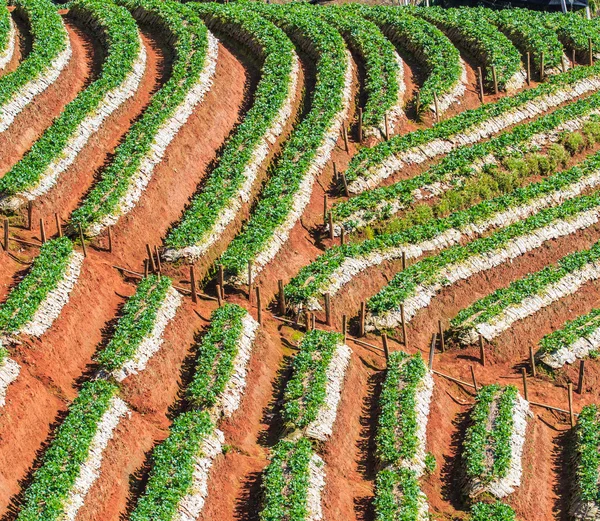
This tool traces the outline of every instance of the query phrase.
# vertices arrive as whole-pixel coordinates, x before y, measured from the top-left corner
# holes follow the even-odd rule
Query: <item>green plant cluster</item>
[[[420,488],[418,479],[414,470],[407,468],[397,468],[392,467],[381,470],[378,474],[376,480],[376,487],[374,503],[375,521],[415,521],[419,519],[420,505],[425,498]]]
[[[597,54],[600,49],[600,29],[597,24],[597,20],[588,20],[574,12],[547,14],[542,18],[547,27],[556,32],[559,39],[565,48],[576,51],[577,58],[583,62],[588,64],[589,56],[589,39],[592,39],[593,52]]]
[[[253,3],[253,8],[291,33],[300,35],[310,44],[316,59],[316,81],[311,97],[310,110],[292,132],[281,153],[261,194],[260,199],[240,234],[231,242],[220,260],[230,274],[246,273],[248,262],[256,258],[268,244],[278,226],[282,225],[290,215],[301,184],[313,163],[326,135],[343,106],[343,93],[347,62],[344,42],[339,33],[317,16],[313,10],[303,5],[287,6]]]
[[[301,429],[306,427],[315,420],[321,407],[324,403],[326,396],[327,370],[336,350],[337,346],[343,343],[343,335],[315,329],[307,333],[300,344],[299,351],[292,363],[292,376],[288,382],[284,394],[283,417],[287,426],[294,429]]]
[[[288,96],[294,59],[294,48],[288,37],[278,28],[267,20],[258,11],[243,5],[196,4],[194,8],[209,24],[219,27],[233,25],[243,33],[246,38],[262,49],[261,79],[255,91],[252,107],[246,114],[244,119],[228,142],[219,160],[219,164],[211,173],[200,191],[193,199],[182,220],[168,235],[165,242],[168,248],[180,248],[201,244],[212,232],[219,217],[232,200],[239,197],[238,193],[245,180],[244,170],[253,158],[254,151],[264,136],[271,127]]]
[[[213,312],[209,330],[203,338],[199,349],[193,378],[187,389],[188,400],[196,407],[204,409],[209,409],[217,403],[233,373],[234,362],[239,350],[239,344],[243,331],[243,320],[249,313],[239,305],[227,303]]]
[[[9,43],[10,32],[11,26],[11,18],[6,4],[1,6],[0,7],[0,55],[5,53],[8,47]]]
[[[456,212],[445,218],[432,218],[423,223],[397,233],[386,234],[358,243],[351,243],[330,248],[309,265],[303,267],[285,288],[286,301],[291,305],[300,306],[310,298],[317,298],[322,290],[328,283],[332,274],[341,266],[346,259],[364,257],[374,252],[415,244],[432,239],[452,228],[461,229],[469,225],[480,223],[507,209],[526,204],[551,193],[564,189],[597,172],[600,168],[600,153],[589,157],[581,164],[562,172],[557,173],[537,183],[532,183],[522,188],[517,188],[513,192],[480,203],[466,210]]]
[[[384,383],[379,401],[380,409],[376,442],[378,459],[387,464],[396,464],[402,460],[411,460],[415,455],[419,442],[417,435],[417,428],[416,393],[427,372],[427,368],[419,352],[411,357],[400,350],[390,354]]]
[[[368,127],[376,127],[384,122],[384,115],[397,104],[399,90],[398,77],[399,67],[394,46],[381,32],[373,22],[355,14],[351,10],[333,6],[319,10],[319,14],[342,34],[350,47],[360,55],[363,61],[365,70],[364,87],[366,98],[363,115],[363,126]]]
[[[140,42],[136,23],[127,10],[112,3],[99,0],[76,0],[71,4],[69,16],[84,21],[98,34],[105,47],[105,58],[99,77],[69,103],[52,124],[33,145],[26,155],[7,172],[0,180],[0,194],[13,195],[37,186],[49,165],[60,157],[70,140],[76,136],[80,123],[98,110],[107,94],[121,85],[132,70],[140,49]]]
[[[543,337],[540,342],[540,348],[537,354],[540,355],[546,353],[555,353],[564,348],[568,348],[581,339],[589,336],[600,328],[600,307],[587,314],[579,316],[573,320],[566,322],[564,326]]]
[[[483,65],[485,82],[489,88],[493,87],[492,67],[496,67],[497,81],[500,89],[504,89],[513,76],[522,69],[520,53],[506,36],[477,11],[470,8],[446,9],[439,7],[429,7],[425,8],[415,8],[414,13],[439,27],[442,31],[446,32],[450,39],[457,37],[462,45],[466,45],[469,52],[477,57]]]
[[[308,515],[307,502],[309,483],[309,464],[313,454],[312,443],[306,438],[301,438],[296,441],[280,440],[271,453],[271,460],[263,475],[263,488],[264,496],[262,509],[259,517],[260,521],[301,521],[306,520]]]
[[[490,503],[478,502],[472,506],[470,521],[516,521],[516,515],[514,511],[510,506],[498,501],[494,503]]]
[[[54,290],[63,278],[69,265],[73,248],[72,243],[67,237],[50,240],[42,246],[39,254],[35,259],[29,272],[18,285],[12,290],[7,299],[0,307],[0,334],[7,334],[16,333],[25,325],[30,322],[35,314],[50,292]]]
[[[141,342],[150,335],[154,327],[157,313],[164,301],[172,283],[170,278],[163,276],[159,279],[157,275],[149,275],[140,282],[134,295],[127,300],[112,337],[108,344],[97,356],[97,362],[105,369],[110,372],[120,369],[124,363],[131,359],[136,353]]]
[[[54,61],[67,47],[68,35],[61,18],[53,3],[49,0],[16,0],[14,4],[18,12],[22,14],[27,21],[32,40],[31,50],[15,70],[0,77],[0,108],[11,101],[25,85],[43,75]]]
[[[529,274],[522,278],[513,282],[507,287],[499,289],[477,301],[468,307],[460,311],[451,321],[452,330],[456,332],[468,328],[472,328],[479,324],[491,322],[506,311],[510,306],[519,305],[526,299],[536,295],[541,295],[550,287],[558,283],[569,275],[597,262],[600,258],[600,241],[589,249],[572,253],[559,260],[556,265],[545,266],[542,270]]]
[[[153,14],[153,23],[172,36],[175,57],[169,79],[153,97],[149,105],[139,119],[132,125],[123,142],[119,145],[111,162],[103,171],[99,181],[87,196],[80,207],[73,212],[71,223],[75,228],[80,224],[85,232],[92,224],[100,222],[103,218],[116,212],[133,179],[137,173],[143,160],[150,154],[157,132],[184,101],[189,92],[195,85],[205,65],[208,41],[206,27],[193,9],[173,2],[164,2],[160,0],[119,0],[119,5],[123,5],[135,14],[141,11]]]
[[[58,429],[54,438],[45,452],[40,467],[34,472],[32,482],[24,493],[23,506],[17,517],[17,521],[57,521],[61,519],[71,491],[79,475],[81,467],[89,457],[89,450],[101,419],[109,407],[111,399],[118,393],[118,386],[103,379],[99,379],[85,383],[69,408],[67,416]]]
[[[472,479],[476,479],[485,484],[497,479],[503,478],[507,475],[512,454],[510,441],[514,424],[513,411],[518,394],[516,387],[512,386],[502,387],[496,384],[483,386],[477,394],[477,402],[471,413],[471,424],[466,431],[463,452],[467,476]],[[488,429],[489,418],[491,409],[495,401],[497,409],[492,428]],[[488,453],[492,455],[491,467],[488,462]]]
[[[129,519],[133,521],[171,521],[177,512],[181,499],[190,492],[194,480],[193,473],[202,442],[213,433],[215,427],[206,411],[192,410],[181,414],[173,421],[167,438],[155,448],[152,454],[152,468],[150,472],[145,492],[140,498]]]
[[[596,207],[600,204],[600,193],[596,192],[592,195],[581,196],[568,200],[556,207],[544,209],[528,218],[518,222],[488,236],[476,240],[464,246],[460,245],[448,249],[437,255],[425,259],[410,266],[405,270],[395,275],[388,285],[368,301],[367,307],[371,313],[376,314],[396,309],[408,298],[413,295],[419,285],[425,284],[444,283],[442,275],[444,269],[451,265],[463,262],[476,255],[487,254],[500,250],[514,239],[531,233],[541,228],[546,227],[557,221],[571,219],[584,212]]]
[[[600,422],[598,419],[598,408],[596,404],[584,406],[579,415],[575,433],[576,471],[576,483],[579,499],[586,502],[600,502],[600,490],[598,485],[600,461]]]
[[[345,175],[348,183],[360,178],[368,178],[373,170],[390,157],[438,139],[446,139],[459,133],[465,132],[478,125],[524,106],[528,102],[550,95],[584,79],[596,77],[600,72],[600,62],[591,67],[577,67],[566,72],[551,77],[545,82],[533,88],[524,90],[513,96],[504,97],[494,103],[483,104],[477,108],[468,110],[437,124],[430,128],[418,130],[407,134],[394,136],[387,141],[379,143],[371,148],[362,148],[352,159]]]
[[[358,4],[354,4],[350,7],[359,14],[380,26],[385,34],[392,32],[401,40],[402,45],[417,58],[425,70],[427,77],[420,87],[418,95],[418,113],[424,113],[434,102],[434,94],[440,97],[451,92],[460,81],[462,71],[459,52],[446,36],[434,25],[418,17],[410,15],[411,11],[405,8],[401,9],[392,7],[378,6],[369,7]]]

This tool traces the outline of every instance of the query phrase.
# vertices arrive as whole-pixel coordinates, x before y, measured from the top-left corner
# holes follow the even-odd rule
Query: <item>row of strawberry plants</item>
[[[279,25],[316,60],[316,81],[311,97],[310,110],[292,132],[273,168],[272,173],[261,193],[260,198],[249,219],[238,236],[231,242],[220,260],[229,275],[236,281],[245,282],[250,261],[254,273],[258,273],[267,263],[271,261],[288,238],[291,230],[298,220],[309,201],[315,176],[326,163],[335,144],[349,105],[351,85],[351,64],[342,38],[339,33],[317,16],[311,9],[301,5],[290,7],[254,4],[259,12]]]
[[[10,62],[14,51],[16,34],[15,31],[15,27],[6,4],[1,6],[0,7],[0,71]]]
[[[351,351],[343,342],[343,335],[317,330],[313,330],[305,335],[300,345],[299,350],[292,363],[292,375],[285,388],[282,414],[286,426],[290,431],[305,430],[309,437],[325,441],[332,433],[346,369],[349,363]]]
[[[581,196],[566,201],[559,206],[545,209],[486,237],[481,238],[467,244],[454,246],[436,255],[420,261],[395,275],[391,281],[377,294],[370,299],[367,304],[368,313],[367,324],[368,329],[396,327],[400,320],[400,306],[404,304],[407,320],[413,317],[418,309],[428,306],[431,300],[441,289],[482,271],[487,270],[538,247],[547,240],[574,233],[580,229],[586,228],[597,222],[600,199],[600,191],[591,195]]]
[[[418,256],[425,252],[457,244],[462,238],[482,233],[491,228],[507,226],[532,214],[547,206],[551,206],[578,195],[583,191],[598,184],[600,169],[600,154],[595,154],[573,168],[555,174],[548,178],[490,200],[484,201],[465,210],[456,212],[445,218],[436,218],[398,233],[385,234],[359,243],[351,243],[330,248],[310,264],[302,268],[285,288],[286,300],[292,308],[297,310],[301,308],[320,309],[318,301],[325,293],[334,294],[363,270],[387,260],[400,258],[403,253],[409,258]]]
[[[342,33],[348,44],[361,58],[365,67],[364,89],[366,96],[362,122],[367,134],[377,131],[381,137],[385,137],[384,118],[388,115],[388,128],[393,126],[394,121],[399,117],[402,111],[403,96],[405,90],[402,63],[392,43],[385,37],[374,23],[353,13],[352,9],[345,9],[337,7],[331,7],[324,9],[320,9],[319,14],[329,23]]]
[[[87,142],[93,132],[97,131],[103,121],[134,93],[141,80],[145,67],[145,50],[142,45],[134,19],[125,8],[98,0],[75,0],[70,6],[69,17],[79,20],[92,30],[105,47],[104,52],[105,57],[99,77],[66,106],[62,113],[34,144],[24,157],[0,180],[0,205],[12,207],[21,205],[47,191],[56,181],[61,172],[67,169]]]
[[[285,33],[268,21],[261,15],[248,7],[239,5],[197,4],[194,9],[203,16],[209,26],[222,30],[246,44],[251,41],[252,49],[262,60],[261,77],[254,95],[253,104],[227,144],[217,166],[211,173],[185,212],[181,221],[168,235],[165,242],[167,249],[165,257],[171,261],[182,255],[196,257],[205,252],[218,238],[225,228],[235,217],[243,202],[248,200],[258,169],[268,154],[270,140],[274,140],[281,132],[291,113],[291,104],[295,94],[299,64],[291,42]]]
[[[504,90],[513,90],[522,86],[525,78],[522,70],[520,53],[506,36],[477,11],[469,8],[456,8],[444,9],[440,7],[429,7],[427,8],[415,8],[414,13],[439,27],[453,41],[459,44],[466,52],[475,56],[484,70],[485,83],[490,88],[494,86],[492,67],[495,67],[498,87]]]
[[[146,277],[138,284],[135,294],[127,300],[112,336],[105,348],[97,355],[96,360],[104,370],[114,375],[117,380],[122,380],[131,374],[135,374],[144,368],[149,358],[159,349],[162,342],[162,334],[167,324],[174,316],[177,308],[181,302],[181,296],[173,289],[171,279],[164,276],[151,275]]]
[[[598,405],[592,404],[583,407],[579,415],[575,433],[574,453],[575,451],[574,493],[570,512],[574,519],[590,519],[590,515],[597,516],[600,511],[600,489],[599,485],[600,453],[600,421],[598,415]]]
[[[421,490],[417,474],[414,470],[404,467],[386,467],[377,474],[375,486],[375,497],[373,502],[376,521],[395,521],[399,520],[422,521],[429,521],[427,500],[425,495]]]
[[[211,86],[216,64],[217,42],[208,32],[205,25],[192,8],[174,3],[157,0],[120,0],[119,4],[127,7],[138,21],[148,22],[167,34],[176,55],[168,81],[154,94],[150,103],[140,118],[132,125],[123,141],[117,148],[110,164],[101,172],[99,181],[86,197],[81,206],[72,214],[71,225],[76,228],[79,224],[87,235],[96,235],[134,207],[151,179],[155,167],[163,157],[167,146],[190,115],[194,107],[204,96]]]
[[[470,521],[516,521],[516,515],[514,511],[510,506],[498,501],[494,503],[479,502],[474,504],[471,509],[471,514]]]
[[[534,88],[525,90],[513,96],[505,97],[494,103],[484,104],[477,108],[465,111],[430,128],[416,131],[400,136],[394,136],[389,140],[370,148],[363,148],[352,159],[346,173],[346,178],[351,192],[358,193],[368,188],[372,188],[407,164],[414,162],[421,162],[464,145],[472,144],[496,133],[507,127],[545,112],[552,107],[562,102],[576,98],[588,92],[597,90],[599,81],[600,63],[590,67],[577,67],[566,72],[552,77],[547,81]]]
[[[8,128],[16,115],[40,93],[53,83],[69,60],[71,55],[71,50],[68,33],[58,12],[50,0],[15,0],[15,14],[26,20],[32,40],[31,50],[15,70],[0,77],[0,133]]]
[[[577,57],[582,63],[589,63],[589,40],[592,39],[592,47],[594,56],[597,57],[600,52],[600,31],[595,20],[589,20],[575,13],[570,12],[562,14],[555,13],[551,14],[547,14],[541,18],[543,23],[557,34],[564,47],[576,51]]]
[[[435,108],[434,95],[438,96],[438,107],[441,112],[459,96],[464,90],[464,66],[461,61],[459,52],[443,33],[433,25],[422,19],[411,15],[407,9],[400,9],[381,6],[368,7],[354,3],[351,8],[358,14],[376,23],[389,38],[408,50],[419,62],[426,72],[427,76],[418,91],[418,109],[419,113]]]
[[[540,342],[540,348],[536,354],[536,359],[553,369],[559,369],[566,363],[572,364],[576,359],[591,355],[595,355],[600,347],[600,309],[596,308],[589,313],[579,316],[573,320],[566,322],[562,327],[543,337]]]
[[[459,312],[451,321],[451,332],[463,343],[474,343],[480,333],[486,340],[491,340],[509,328],[515,322],[536,313],[553,302],[575,292],[585,283],[600,277],[599,261],[600,257],[600,243],[596,243],[588,250],[574,252],[560,259],[556,265],[546,266],[541,270],[530,274],[513,282],[507,287],[499,289],[477,301]]]
[[[483,163],[493,161],[499,163],[506,159],[513,160],[519,158],[532,149],[531,142],[537,143],[541,138],[550,135],[547,139],[558,140],[560,136],[556,131],[567,125],[571,131],[579,124],[583,126],[590,116],[597,113],[600,94],[596,94],[576,101],[530,122],[524,123],[487,141],[452,151],[437,164],[417,176],[388,185],[365,191],[358,195],[333,206],[331,210],[336,235],[342,226],[349,231],[389,217],[398,211],[408,207],[420,198],[426,198],[429,194],[438,195],[452,189],[477,173]]]
[[[73,521],[86,493],[97,476],[99,459],[121,417],[127,413],[127,406],[118,396],[118,386],[103,379],[98,379],[84,383],[77,397],[69,407],[68,413],[43,456],[40,467],[34,472],[31,483],[25,491],[22,506],[17,516],[17,521]],[[81,472],[85,466],[87,472]]]

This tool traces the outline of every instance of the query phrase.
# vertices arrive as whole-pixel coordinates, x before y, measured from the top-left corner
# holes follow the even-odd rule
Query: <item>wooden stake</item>
[[[404,250],[402,253],[402,270],[406,270],[407,264],[406,253]]]
[[[108,252],[111,253],[112,253],[113,249],[112,230],[112,226],[108,226]]]
[[[359,325],[359,337],[364,337],[365,335],[365,322],[366,306],[364,301],[363,300],[360,304]]]
[[[483,337],[480,333],[479,337],[480,357],[480,359],[482,366],[486,366],[486,359],[484,347]]]
[[[79,223],[79,232],[81,243],[82,248],[84,256],[85,257],[87,257],[87,251],[83,229],[81,223]]]
[[[33,207],[33,203],[34,202],[30,201],[28,203],[28,228],[31,232],[32,228],[32,223]]]
[[[314,330],[316,329],[316,315],[315,313],[311,313],[311,329]]]
[[[590,38],[588,38],[589,58],[589,66],[593,66],[594,62],[593,54],[593,50],[592,39]]]
[[[323,198],[323,220],[324,226],[327,222],[328,210],[328,197],[326,193]]]
[[[438,334],[434,333],[432,339],[430,347],[429,358],[429,369],[432,370],[433,368],[434,357],[435,347],[437,340],[437,335]]]
[[[578,387],[577,391],[580,396],[583,392],[584,379],[585,367],[585,362],[584,360],[580,360],[580,366],[578,383]]]
[[[334,238],[334,231],[333,218],[333,214],[330,210],[329,215],[329,236],[330,240],[333,240]]]
[[[283,280],[279,279],[281,280],[278,280],[278,293],[279,309],[279,313],[283,316],[286,312],[286,307],[285,296]]]
[[[40,226],[41,242],[43,245],[46,241],[46,238],[45,227],[43,219],[40,218]]]
[[[483,77],[482,68],[478,67],[479,87],[480,95],[480,99],[483,104],[484,102],[484,94]]]
[[[55,213],[55,219],[58,237],[62,237],[63,235],[59,217],[58,213]]]
[[[568,395],[569,411],[570,423],[571,427],[575,427],[575,421],[573,409],[573,387],[571,382],[569,382],[568,385]]]
[[[564,74],[567,70],[567,66],[564,55],[561,57],[561,61],[562,71]]]
[[[534,354],[533,350],[533,346],[530,345],[529,348],[530,361],[531,369],[531,373],[534,378],[536,377],[536,368]]]
[[[345,229],[342,224],[341,228],[340,239],[340,243],[342,247],[345,243]]]
[[[541,52],[540,61],[540,81],[544,81],[545,75],[545,70],[544,72],[545,64],[545,55],[543,51]]]
[[[3,247],[5,251],[9,251],[9,221],[6,217],[3,222],[4,234]]]
[[[445,345],[444,332],[443,328],[442,319],[438,321],[440,339],[440,343],[441,353],[445,352]]]
[[[572,68],[574,68],[576,65],[576,51],[574,47],[572,50],[572,56],[571,60],[572,64]]]
[[[386,112],[384,115],[384,132],[385,140],[388,141],[390,137],[389,135],[389,131],[388,116]]]
[[[217,297],[218,307],[222,307],[222,292],[221,288],[219,284],[216,285],[216,289]]]
[[[348,137],[347,129],[345,125],[343,127],[343,137],[345,149],[346,152],[349,152]]]
[[[526,52],[526,77],[527,85],[530,86],[531,84],[531,57],[530,52]]]
[[[344,187],[344,192],[346,197],[349,197],[349,191],[347,181],[345,174],[346,173],[342,173],[341,175]]]
[[[359,143],[362,143],[363,139],[363,109],[359,107],[358,112],[358,137]]]
[[[144,261],[144,278],[148,277],[149,271],[149,262],[147,258],[145,258]]]
[[[407,331],[406,324],[405,313],[404,304],[400,304],[401,314],[402,330],[403,338],[403,342],[405,347],[408,347]]]
[[[347,316],[345,313],[342,317],[342,333],[344,337],[344,343],[346,342],[347,338]]]
[[[493,78],[494,90],[495,95],[498,95],[499,92],[498,87],[497,75],[496,68],[493,64],[492,67],[492,74]]]
[[[527,372],[525,368],[523,368],[525,367],[521,368],[522,377],[523,385],[524,397],[526,401],[529,401],[528,393],[527,378]]]
[[[329,293],[325,293],[324,298],[325,304],[326,320],[326,324],[327,326],[331,326],[331,298]]]
[[[224,269],[222,264],[221,263],[218,267],[218,283],[221,288],[222,297],[224,300],[225,296],[224,273]]]
[[[337,182],[339,176],[338,174],[336,162],[334,160],[333,164],[333,168],[334,180]]]
[[[435,117],[435,121],[438,122],[439,122],[440,118],[439,111],[439,107],[437,93],[435,92],[433,93],[434,99]]]
[[[384,332],[382,335],[382,339],[383,347],[386,361],[386,365],[389,358],[389,352],[388,339],[386,334]]]
[[[252,262],[248,260],[248,301],[251,302],[252,286]]]
[[[156,268],[151,248],[149,244],[146,244],[147,255],[149,260],[149,268],[152,273],[156,272]]]
[[[256,286],[256,297],[257,313],[257,317],[259,325],[262,325],[262,305],[260,287]]]
[[[196,304],[198,300],[197,296],[197,292],[194,267],[191,264],[190,269],[190,278],[191,290],[192,302]]]
[[[470,368],[473,384],[473,385],[475,392],[478,392],[478,386],[475,375],[474,369],[472,365],[471,364]]]
[[[162,269],[160,257],[158,247],[155,245],[154,249],[156,257],[157,270],[159,275],[163,274],[162,273]]]

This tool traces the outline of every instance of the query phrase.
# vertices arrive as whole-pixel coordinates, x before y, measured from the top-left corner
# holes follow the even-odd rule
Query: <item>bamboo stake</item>
[[[345,173],[342,173],[341,175],[344,187],[344,192],[346,197],[348,197],[350,196],[348,186],[346,177]]]
[[[573,398],[572,394],[573,394],[572,384],[570,381],[568,384],[568,392],[569,414],[571,428],[575,426],[575,422],[573,408]]]
[[[84,257],[87,257],[87,251],[83,229],[81,223],[79,223],[79,233]]]
[[[283,280],[279,279],[281,280],[278,280],[278,290],[279,310],[280,314],[284,315],[286,311],[285,293],[284,290]]]
[[[197,290],[195,276],[195,271],[193,266],[191,264],[190,269],[190,277],[192,302],[196,304],[198,300],[197,295]]]
[[[402,253],[402,270],[406,270],[407,264],[406,253],[404,250]]]
[[[325,293],[324,297],[325,303],[326,320],[326,324],[327,326],[331,326],[331,298],[329,293]]]
[[[594,62],[593,54],[593,50],[592,39],[590,38],[588,38],[589,56],[589,66],[593,66]]]
[[[149,244],[146,244],[147,255],[149,260],[149,268],[152,273],[156,272],[156,268],[151,248]]]
[[[222,293],[221,288],[219,284],[216,285],[216,289],[217,297],[218,307],[222,307]]]
[[[40,221],[40,226],[41,242],[43,245],[46,241],[46,238],[45,227],[43,219],[40,218],[39,223]]]
[[[526,52],[526,77],[527,85],[530,86],[531,84],[531,57],[530,52]]]
[[[527,376],[527,372],[525,368],[523,368],[525,367],[521,368],[522,378],[523,383],[524,397],[526,401],[529,401],[528,393]]]
[[[534,354],[533,350],[533,346],[530,345],[529,348],[530,361],[531,369],[531,373],[534,378],[536,377],[536,368]]]
[[[443,327],[442,320],[438,320],[438,326],[440,338],[440,344],[441,352],[444,353],[445,351],[445,345],[444,332]]]
[[[406,326],[405,311],[404,304],[400,304],[401,314],[402,330],[403,338],[403,342],[405,347],[408,347],[407,330]]]
[[[315,313],[311,313],[311,326],[312,330],[315,330],[316,328],[316,315]]]
[[[359,337],[364,337],[365,335],[365,314],[366,308],[365,303],[363,300],[360,304],[359,325]]]
[[[580,366],[578,382],[578,388],[577,392],[581,395],[583,392],[584,379],[585,367],[585,362],[584,360],[580,360]]]
[[[483,337],[480,333],[479,337],[480,357],[480,359],[482,366],[486,366],[486,359],[484,347]]]
[[[223,299],[225,299],[225,295],[224,274],[224,269],[222,264],[221,263],[218,267],[218,283],[221,288],[222,298]]]
[[[252,262],[248,260],[248,301],[251,302],[252,286]]]
[[[257,317],[259,325],[262,325],[262,305],[260,288],[258,285],[256,288],[256,297],[257,313]]]
[[[473,383],[473,387],[476,393],[477,391],[478,393],[478,387],[477,383],[473,366],[471,364],[470,369]]]
[[[339,176],[338,174],[336,162],[334,160],[333,164],[333,168],[334,180],[337,182]]]
[[[482,68],[478,67],[479,87],[480,95],[480,99],[483,104],[484,102],[484,94],[483,77]]]
[[[437,342],[437,335],[435,332],[432,337],[431,346],[430,344],[429,361],[429,370],[433,370],[434,355],[436,340]]]
[[[540,81],[544,81],[545,75],[545,70],[544,72],[545,64],[545,56],[543,51],[541,52],[540,61],[541,61],[540,66]]]
[[[347,129],[345,125],[343,127],[343,137],[345,149],[346,152],[349,152],[348,137]]]
[[[358,113],[358,135],[359,143],[362,143],[363,139],[363,109],[359,106]]]
[[[342,319],[342,333],[344,337],[344,343],[346,342],[347,336],[347,315],[345,314],[343,314]]]
[[[62,229],[60,222],[60,219],[58,213],[55,213],[55,219],[58,237],[62,237],[63,236]]]
[[[382,335],[382,339],[383,347],[385,355],[386,363],[386,365],[389,359],[389,348],[387,335],[384,332]]]
[[[160,277],[161,274],[162,276],[162,268],[158,246],[155,245],[154,250],[156,257],[157,270]]]
[[[492,74],[493,78],[494,90],[495,95],[498,95],[499,91],[498,88],[497,73],[496,68],[493,64],[492,67]]]
[[[562,71],[564,74],[567,70],[567,65],[565,60],[565,56],[564,55],[561,57],[561,61]]]
[[[439,107],[437,93],[435,92],[433,93],[434,97],[434,101],[435,115],[435,121],[438,122],[439,122],[440,117],[439,114]]]
[[[341,225],[340,242],[341,246],[344,246],[345,242],[345,228],[342,226]]]
[[[328,208],[328,197],[326,193],[323,198],[323,221],[324,225],[327,224]]]
[[[334,231],[333,218],[333,214],[330,210],[329,215],[329,236],[330,240],[333,240],[334,238]]]
[[[573,69],[576,65],[576,51],[574,47],[572,50],[572,57],[571,59]]]

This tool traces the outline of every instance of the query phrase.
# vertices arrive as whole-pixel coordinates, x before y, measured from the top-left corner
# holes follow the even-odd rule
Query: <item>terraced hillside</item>
[[[575,13],[356,4],[185,3],[168,0],[75,0],[58,7],[49,0],[13,0],[0,6],[0,210],[3,227],[0,256],[0,520],[5,521],[263,521],[600,520],[600,366],[600,24]]]

